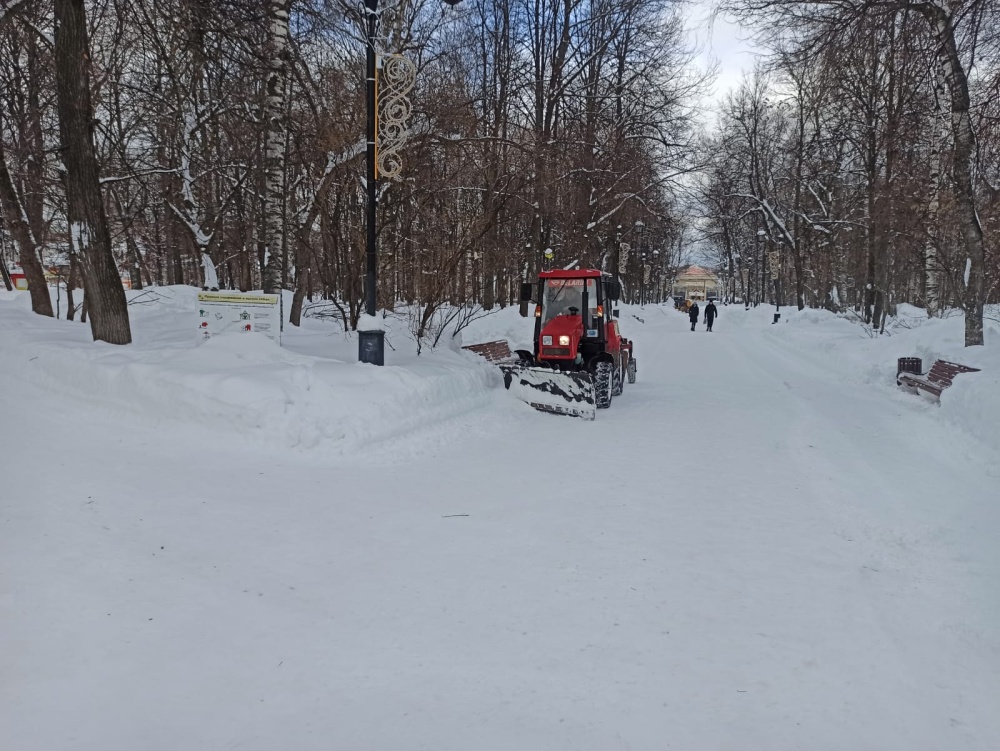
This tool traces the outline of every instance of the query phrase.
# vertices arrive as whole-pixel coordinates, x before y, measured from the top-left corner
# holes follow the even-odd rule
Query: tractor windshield
[[[594,278],[571,278],[569,279],[546,279],[542,303],[542,324],[543,328],[551,319],[561,315],[581,315],[584,283],[587,287],[589,311],[592,317],[596,312],[598,302],[595,282]]]

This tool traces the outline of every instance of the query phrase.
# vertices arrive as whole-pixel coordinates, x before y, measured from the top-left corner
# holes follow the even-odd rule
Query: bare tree
[[[774,41],[779,37],[792,38],[804,54],[818,54],[834,46],[851,43],[854,30],[874,19],[914,13],[923,18],[946,82],[949,95],[953,147],[952,174],[956,211],[959,216],[965,259],[958,296],[965,313],[965,346],[981,345],[983,341],[983,310],[985,298],[984,266],[985,256],[983,232],[978,213],[979,203],[972,167],[975,154],[975,143],[970,114],[970,96],[966,65],[958,38],[964,29],[977,29],[985,17],[994,14],[994,5],[986,0],[961,0],[948,4],[907,0],[813,0],[806,2],[791,0],[725,0],[723,9],[749,22],[761,22],[762,35]]]
[[[0,139],[0,209],[18,252],[18,261],[25,273],[34,313],[53,317],[53,309],[43,268],[39,260],[37,243],[27,218],[27,214],[7,166],[2,136]],[[0,264],[6,268],[4,260],[0,260]]]
[[[56,81],[67,208],[67,221],[70,233],[71,251],[79,260],[83,273],[87,308],[94,339],[116,344],[131,343],[131,335],[126,298],[111,247],[94,143],[94,110],[91,102],[90,57],[84,0],[54,0]]]

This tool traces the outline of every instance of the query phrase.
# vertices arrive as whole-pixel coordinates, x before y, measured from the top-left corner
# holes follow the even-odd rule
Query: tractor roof
[[[560,269],[556,270],[541,271],[538,278],[547,279],[545,278],[564,279],[587,278],[599,278],[604,275],[600,270],[594,269]]]

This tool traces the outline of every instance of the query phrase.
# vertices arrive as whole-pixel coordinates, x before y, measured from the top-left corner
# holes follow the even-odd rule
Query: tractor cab
[[[612,307],[618,296],[618,283],[608,275],[596,270],[557,270],[540,272],[538,285],[526,285],[523,293],[527,299],[536,299],[533,359],[561,369],[574,369],[587,368],[595,358],[609,351],[617,352],[617,324],[613,319]]]
[[[593,278],[553,278],[543,282],[541,290],[541,324],[543,329],[559,316],[580,317],[584,307],[584,293],[587,297],[587,315],[582,318],[592,319],[598,315],[599,297],[597,280]]]

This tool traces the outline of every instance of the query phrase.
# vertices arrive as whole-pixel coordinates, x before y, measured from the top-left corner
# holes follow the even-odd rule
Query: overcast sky
[[[750,72],[753,65],[753,43],[741,37],[746,36],[737,25],[729,22],[724,17],[719,17],[710,25],[711,0],[692,0],[688,12],[688,24],[692,38],[700,51],[698,62],[703,69],[708,67],[713,61],[718,61],[721,70],[712,91],[706,93],[705,99],[710,103],[718,100],[730,89],[738,85],[744,71]]]

